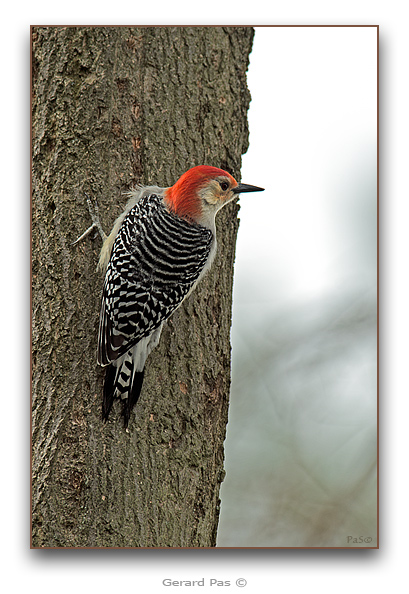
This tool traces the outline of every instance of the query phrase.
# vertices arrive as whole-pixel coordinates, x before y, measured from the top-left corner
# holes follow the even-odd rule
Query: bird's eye
[[[220,182],[221,189],[224,191],[227,191],[228,187],[229,189],[229,184],[226,182]]]

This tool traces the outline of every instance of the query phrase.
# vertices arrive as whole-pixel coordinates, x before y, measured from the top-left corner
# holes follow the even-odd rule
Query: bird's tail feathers
[[[126,353],[108,366],[106,372],[103,395],[102,414],[103,420],[107,421],[110,412],[115,398],[122,400],[122,414],[124,421],[124,427],[127,427],[132,409],[136,404],[139,398],[142,388],[146,358],[152,350],[158,344],[162,327],[162,325],[149,336],[140,341]]]
[[[140,371],[135,368],[130,351],[117,361],[109,365],[106,372],[104,387],[102,413],[103,420],[107,420],[115,398],[120,399],[122,403],[122,414],[124,421],[124,428],[128,426],[131,411],[137,402],[141,392],[144,374],[144,367]]]

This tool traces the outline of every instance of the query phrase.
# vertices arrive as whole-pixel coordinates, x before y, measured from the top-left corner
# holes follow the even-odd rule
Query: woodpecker
[[[104,241],[99,260],[99,268],[105,272],[99,327],[97,362],[106,369],[103,397],[102,416],[106,422],[115,398],[122,400],[122,413],[125,429],[128,425],[131,411],[139,398],[142,386],[146,359],[159,342],[163,324],[191,293],[213,262],[217,247],[215,220],[216,213],[240,193],[262,191],[263,188],[239,183],[226,171],[212,166],[198,166],[186,171],[172,187],[139,186],[129,194],[130,199],[124,211],[116,221],[110,234]]]

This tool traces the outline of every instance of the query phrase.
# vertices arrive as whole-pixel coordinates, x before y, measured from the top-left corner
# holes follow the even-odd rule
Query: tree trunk
[[[33,309],[32,402],[32,547],[215,547],[219,510],[219,488],[224,475],[223,465],[230,382],[230,328],[234,253],[238,225],[237,204],[229,204],[218,216],[218,253],[213,268],[188,300],[165,325],[160,344],[148,359],[141,397],[125,431],[120,416],[120,406],[115,405],[106,424],[101,421],[103,370],[96,365],[96,347],[103,278],[96,270],[101,239],[90,236],[74,247],[70,244],[91,224],[84,192],[97,199],[103,228],[108,232],[127,201],[123,193],[137,183],[170,186],[186,169],[202,163],[224,168],[239,178],[241,156],[248,146],[246,71],[253,38],[253,28],[231,27],[33,27],[32,32],[32,191],[32,305]]]

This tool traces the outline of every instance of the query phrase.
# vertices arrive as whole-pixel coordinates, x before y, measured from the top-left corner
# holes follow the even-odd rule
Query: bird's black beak
[[[237,194],[247,192],[265,191],[264,190],[264,188],[259,187],[251,185],[241,183],[232,189],[233,193]]]

